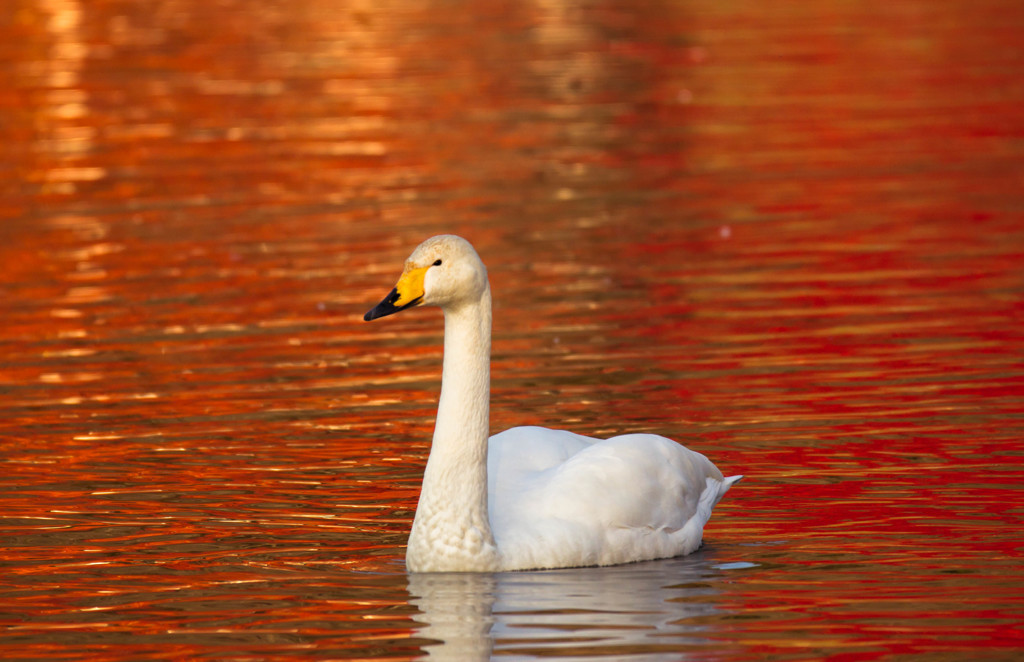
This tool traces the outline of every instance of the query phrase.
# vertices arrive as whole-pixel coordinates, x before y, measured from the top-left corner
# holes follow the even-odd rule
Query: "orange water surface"
[[[468,0],[6,0],[0,14],[0,657],[14,659],[437,659],[1017,660],[1024,652],[1024,5],[1019,0],[796,1]],[[747,475],[717,507],[701,550],[688,557],[616,567],[498,574],[408,575],[403,560],[439,392],[442,326],[437,310],[416,311],[364,325],[361,315],[391,288],[409,251],[424,238],[444,231],[469,237],[489,267],[495,299],[492,428],[536,423],[598,436],[643,431],[668,435],[709,456],[726,472]]]

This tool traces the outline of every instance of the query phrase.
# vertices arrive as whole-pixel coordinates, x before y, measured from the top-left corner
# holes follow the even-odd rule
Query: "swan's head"
[[[365,314],[364,320],[369,321],[420,305],[435,305],[443,308],[457,306],[463,303],[479,301],[487,287],[487,275],[485,267],[471,244],[466,240],[454,235],[441,235],[430,238],[418,246],[406,261],[403,271],[394,289],[376,306]]]

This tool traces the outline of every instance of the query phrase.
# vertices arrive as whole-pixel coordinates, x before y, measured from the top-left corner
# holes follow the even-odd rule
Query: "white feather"
[[[449,234],[427,240],[407,259],[406,274],[427,268],[422,280],[423,292],[401,292],[401,300],[440,306],[445,314],[445,345],[441,395],[432,446],[407,551],[407,567],[413,572],[514,570],[615,564],[687,554],[700,547],[704,527],[715,504],[741,476],[726,478],[706,457],[662,436],[633,433],[604,440],[538,427],[516,427],[488,438],[491,299],[485,268],[469,242]],[[398,311],[385,300],[366,319]]]

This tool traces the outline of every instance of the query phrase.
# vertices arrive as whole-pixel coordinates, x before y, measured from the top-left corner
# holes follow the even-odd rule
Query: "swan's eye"
[[[433,266],[439,266],[442,264],[442,260],[441,259],[437,259],[433,264]]]

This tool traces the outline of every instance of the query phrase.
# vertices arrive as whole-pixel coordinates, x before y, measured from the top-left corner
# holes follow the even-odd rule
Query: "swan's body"
[[[648,434],[632,434],[602,440],[546,428],[516,427],[489,438],[489,376],[491,325],[491,297],[485,268],[471,245],[463,239],[449,235],[428,239],[413,252],[395,289],[364,318],[370,320],[420,304],[440,306],[446,317],[442,385],[434,436],[407,550],[407,568],[413,572],[513,570],[615,564],[687,554],[698,548],[713,507],[740,476],[726,478],[707,458],[666,438]]]

